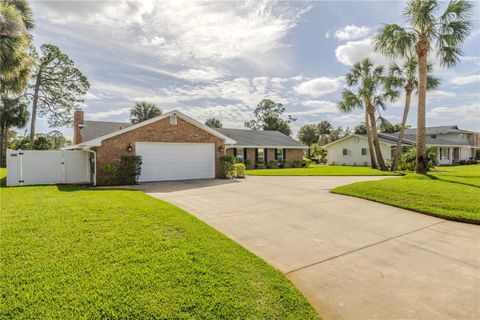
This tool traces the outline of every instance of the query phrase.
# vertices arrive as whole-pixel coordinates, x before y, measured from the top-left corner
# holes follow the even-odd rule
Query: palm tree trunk
[[[371,105],[367,107],[369,111],[368,111],[370,119],[372,135],[372,138],[375,151],[376,159],[379,166],[379,169],[383,171],[387,171],[387,167],[386,166],[381,152],[381,148],[380,148],[378,136],[376,124],[375,113],[373,106],[371,106]]]
[[[404,133],[410,107],[411,101],[411,95],[413,88],[413,87],[409,82],[405,88],[406,92],[406,97],[404,110],[401,124],[398,138],[394,155],[391,166],[391,170],[392,172],[396,170],[398,160],[401,152],[401,148],[403,140]]]
[[[418,77],[419,81],[418,86],[418,109],[417,116],[416,153],[416,173],[421,174],[425,174],[427,171],[426,156],[426,100],[427,78],[427,58],[429,47],[429,43],[422,35],[416,46],[416,51],[418,58]]]
[[[42,72],[39,72],[36,79],[34,91],[34,95],[32,104],[31,123],[30,134],[30,138],[33,142],[35,135],[35,130],[36,120],[37,108],[39,92],[41,73]]]
[[[365,109],[365,124],[369,149],[370,156],[371,162],[371,168],[376,169],[377,167],[374,148],[373,145],[372,140],[372,136],[371,131],[369,118],[367,109]]]
[[[5,127],[2,123],[2,125],[0,129],[0,144],[1,142],[0,151],[0,167],[6,167],[6,149],[8,141],[7,133],[6,132]]]

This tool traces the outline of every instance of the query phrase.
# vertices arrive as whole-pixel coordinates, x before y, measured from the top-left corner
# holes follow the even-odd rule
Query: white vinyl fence
[[[90,153],[85,151],[77,150],[7,150],[7,186],[47,184],[66,183],[90,183]]]

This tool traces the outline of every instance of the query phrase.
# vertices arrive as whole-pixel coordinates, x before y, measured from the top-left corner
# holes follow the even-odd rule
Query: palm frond
[[[374,39],[375,46],[375,50],[383,54],[388,57],[395,58],[400,57],[404,57],[411,53],[415,45],[417,39],[417,35],[413,32],[410,32],[400,26],[396,24],[386,24],[381,28],[377,34]]]
[[[341,112],[347,113],[352,111],[356,109],[359,109],[363,107],[362,103],[358,96],[354,94],[351,90],[345,89],[342,93],[342,99],[343,100],[338,103],[338,107]]]
[[[438,0],[410,0],[407,5],[404,14],[411,26],[420,32],[428,36],[428,34],[435,30],[435,24],[436,20],[435,15],[439,5]]]

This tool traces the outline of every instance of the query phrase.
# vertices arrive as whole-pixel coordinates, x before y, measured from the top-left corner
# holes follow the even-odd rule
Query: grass
[[[231,240],[181,209],[133,190],[95,190],[82,187],[61,185],[1,188],[0,193],[1,208],[0,309],[0,319],[71,319],[84,318],[181,319],[317,319],[318,315],[306,300],[283,274]]]
[[[332,190],[333,193],[348,195],[375,201],[435,216],[452,220],[480,224],[480,165],[464,165],[466,166],[440,167],[426,175],[408,174],[399,179],[387,179],[376,181],[361,182],[339,187]]]
[[[246,175],[267,176],[382,176],[399,175],[398,173],[394,173],[387,171],[382,171],[370,168],[371,167],[349,166],[334,166],[321,165],[309,168],[296,168],[274,169],[263,169],[247,170]]]

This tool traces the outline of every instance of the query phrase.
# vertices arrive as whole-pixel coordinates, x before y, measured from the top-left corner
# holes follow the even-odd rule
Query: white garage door
[[[165,143],[143,142],[136,142],[136,154],[142,156],[142,161],[141,174],[139,180],[141,182],[170,180],[215,178],[215,145],[212,143]]]

